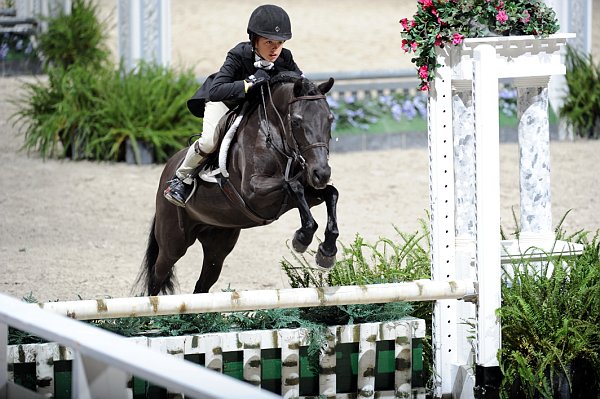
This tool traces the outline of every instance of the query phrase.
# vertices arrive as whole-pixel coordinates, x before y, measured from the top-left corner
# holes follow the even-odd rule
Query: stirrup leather
[[[216,177],[217,175],[221,175],[226,178],[230,176],[226,168],[226,167],[229,148],[239,125],[245,113],[240,112],[226,133],[222,141],[219,151],[219,167],[212,170],[206,169],[201,170],[198,175],[204,181],[211,183],[219,183]]]

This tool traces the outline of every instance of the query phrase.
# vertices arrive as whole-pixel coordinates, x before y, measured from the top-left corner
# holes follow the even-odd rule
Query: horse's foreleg
[[[304,253],[312,241],[314,234],[318,227],[318,225],[311,214],[310,209],[305,196],[304,187],[297,181],[290,181],[288,185],[290,193],[294,196],[300,216],[301,222],[301,227],[295,233],[292,242],[292,246],[296,252]]]
[[[201,272],[194,289],[194,293],[206,293],[216,282],[220,275],[225,258],[229,255],[237,243],[241,229],[231,229],[209,228],[198,235],[198,239],[201,243],[203,248],[203,263]]]
[[[339,235],[337,220],[337,203],[339,195],[338,191],[333,185],[327,185],[323,191],[327,210],[327,223],[324,242],[320,243],[316,258],[316,263],[323,268],[329,269],[333,267],[335,263],[335,256],[337,252],[336,242]]]

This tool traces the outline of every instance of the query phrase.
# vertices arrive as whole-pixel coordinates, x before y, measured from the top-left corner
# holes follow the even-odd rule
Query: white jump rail
[[[439,299],[460,299],[476,295],[475,282],[466,280],[446,281],[417,280],[411,282],[334,287],[239,291],[197,294],[87,300],[39,303],[31,305],[79,320],[176,314],[244,311],[262,309],[289,308],[397,302],[428,301]]]
[[[4,294],[0,294],[0,398],[17,399],[41,398],[45,397],[8,381],[7,360],[8,325],[69,347],[73,351],[72,382],[72,396],[79,399],[104,398],[116,399],[128,397],[127,382],[132,374],[175,392],[180,392],[195,398],[274,398],[278,396],[203,367],[129,343],[125,338],[80,322],[39,309]]]

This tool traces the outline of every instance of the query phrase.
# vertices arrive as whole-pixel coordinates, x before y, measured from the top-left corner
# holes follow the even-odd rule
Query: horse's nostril
[[[323,185],[327,184],[330,178],[330,169],[328,168],[323,168],[321,169],[315,169],[313,172],[313,179],[315,183],[315,185]]]

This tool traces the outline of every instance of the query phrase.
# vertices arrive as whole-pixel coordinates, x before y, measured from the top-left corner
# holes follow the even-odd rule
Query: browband
[[[296,97],[290,100],[289,103],[290,104],[300,100],[311,100],[326,99],[326,96],[322,94],[318,94],[320,95],[308,95]]]

